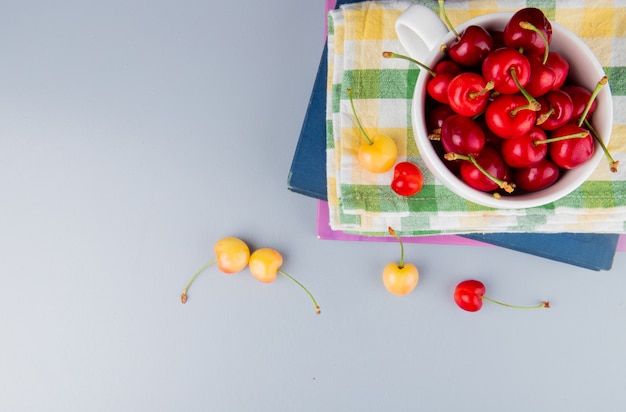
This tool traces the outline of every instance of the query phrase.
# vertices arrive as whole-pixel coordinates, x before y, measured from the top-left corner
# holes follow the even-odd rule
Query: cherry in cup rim
[[[523,193],[497,198],[492,194],[471,188],[450,171],[433,146],[428,136],[425,119],[426,85],[429,75],[427,71],[422,70],[416,83],[412,107],[412,122],[416,144],[427,167],[439,181],[452,191],[465,199],[483,206],[501,209],[521,209],[542,206],[561,199],[575,190],[590,177],[598,165],[604,158],[603,151],[597,141],[593,156],[584,164],[572,170],[563,171],[558,181],[548,188],[535,192]],[[596,84],[605,74],[602,66],[596,57],[583,40],[562,25],[550,20],[553,30],[551,44],[551,49],[560,53],[570,64],[570,77],[576,83],[592,91]],[[611,133],[613,120],[613,107],[609,84],[600,91],[597,97],[597,107],[591,119],[592,124],[605,144],[608,145]],[[484,15],[471,19],[458,26],[456,30],[460,32],[470,25],[479,25],[489,30],[502,30],[515,12],[498,12]],[[423,63],[433,68],[444,56],[436,46]],[[455,38],[454,33],[450,32],[441,40],[440,45],[451,43]]]

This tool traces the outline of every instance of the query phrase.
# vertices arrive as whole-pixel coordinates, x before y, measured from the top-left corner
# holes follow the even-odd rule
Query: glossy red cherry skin
[[[421,170],[414,164],[407,161],[397,163],[394,169],[394,174],[391,186],[392,190],[399,195],[407,197],[417,194],[422,188],[424,179]]]
[[[483,111],[487,105],[489,100],[490,94],[486,89],[487,83],[481,75],[471,72],[464,72],[452,79],[448,87],[448,102],[451,108],[457,113],[468,117],[472,117],[477,115]]]
[[[543,12],[539,8],[527,7],[519,10],[511,17],[504,30],[504,42],[509,47],[523,50],[525,54],[534,54],[543,55],[546,49],[546,45],[543,39],[537,32],[521,27],[519,22],[529,22],[542,32],[550,44],[552,33],[552,26],[550,22]]]
[[[493,49],[493,40],[489,32],[482,27],[475,25],[471,25],[464,30],[459,39],[453,42],[448,48],[449,55],[452,60],[464,66],[475,66],[481,64],[484,59]]]
[[[561,90],[551,90],[543,96],[541,96],[537,99],[541,106],[540,110],[537,113],[537,118],[543,121],[537,125],[545,130],[554,130],[559,128],[568,123],[572,119],[573,113],[573,103],[571,98],[568,94]],[[544,118],[545,115],[549,115],[548,116]]]
[[[500,180],[508,180],[509,176],[510,170],[502,158],[498,151],[491,147],[486,146],[475,158],[477,162],[486,172]],[[463,181],[471,187],[477,190],[487,192],[497,191],[500,186],[491,180],[470,161],[464,161],[461,165],[460,173]]]
[[[546,157],[548,150],[548,144],[536,144],[536,142],[548,139],[545,133],[541,128],[535,126],[527,133],[519,137],[511,139],[503,139],[500,150],[504,160],[510,167],[517,168],[528,167],[537,164]]]
[[[591,98],[592,94],[589,90],[582,86],[576,85],[565,85],[561,90],[568,94],[572,100],[573,108],[572,119],[577,120],[581,117],[588,102]],[[592,114],[595,110],[597,104],[596,100],[594,100],[589,111],[588,110],[587,119],[589,119]]]
[[[494,90],[499,93],[504,94],[511,94],[518,93],[520,90],[511,73],[514,69],[519,83],[522,87],[526,86],[530,78],[531,71],[529,62],[527,58],[517,50],[506,47],[495,50],[484,59],[481,69],[483,77],[486,81],[494,81]]]
[[[432,104],[428,111],[426,118],[426,125],[428,133],[433,133],[437,129],[441,128],[445,119],[450,116],[456,114],[449,105],[438,102]]]
[[[553,90],[560,89],[564,84],[566,80],[569,73],[569,63],[563,56],[556,52],[550,51],[545,65],[551,69],[552,69],[555,74],[555,80],[553,86]]]
[[[530,65],[531,74],[528,82],[525,88],[528,93],[535,98],[543,95],[549,91],[552,90],[556,80],[556,74],[554,70],[548,66],[544,65],[540,57],[536,55],[528,55],[527,58]]]
[[[532,110],[526,109],[522,109],[513,114],[514,110],[528,105],[528,101],[523,95],[502,95],[495,97],[493,101],[487,106],[485,114],[485,120],[490,130],[499,137],[505,139],[518,137],[530,131],[535,124],[536,120],[536,113]]]
[[[450,152],[465,155],[471,154],[475,155],[481,152],[485,144],[485,137],[482,128],[471,118],[457,114],[445,119],[442,126],[441,135],[441,142],[446,153]]]
[[[475,280],[466,280],[459,283],[456,287],[454,293],[454,299],[456,304],[462,309],[471,312],[475,312],[481,309],[483,301],[482,298],[486,291],[484,284],[482,282]]]
[[[556,182],[560,174],[560,168],[546,157],[536,164],[526,167],[513,170],[513,179],[516,185],[516,188],[529,192],[533,192],[545,189]]]
[[[551,159],[559,166],[564,169],[572,169],[582,164],[591,158],[595,150],[595,142],[591,134],[587,130],[572,123],[570,123],[552,132],[550,136],[552,138],[572,135],[578,133],[587,132],[587,136],[583,138],[573,138],[549,143],[548,151]]]

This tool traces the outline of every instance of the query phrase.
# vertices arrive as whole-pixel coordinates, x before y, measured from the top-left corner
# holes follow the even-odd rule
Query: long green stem
[[[451,23],[447,15],[444,5],[444,1],[442,0],[438,0],[438,2],[440,10],[440,16],[442,20],[448,28],[449,30],[453,32],[457,39],[460,38],[459,34]]]
[[[213,264],[217,262],[217,259],[213,259],[205,264],[201,267],[198,270],[192,277],[184,289],[182,294],[181,295],[181,299],[182,303],[186,303],[187,299],[187,293],[191,285],[200,273]]]
[[[381,55],[385,58],[397,58],[406,60],[415,64],[429,72],[429,73],[432,77],[436,76],[436,72],[429,67],[422,63],[408,56],[389,51],[384,51]]]
[[[533,141],[533,146],[536,146],[540,144],[545,144],[566,140],[578,138],[586,138],[589,134],[589,132],[585,131],[579,133],[575,133],[568,135],[562,136],[540,140]]]
[[[519,81],[517,74],[514,68],[510,68],[510,73],[519,90],[529,102],[529,106],[524,106],[523,109],[527,109],[535,111],[539,111],[541,108],[541,104],[533,97],[526,91]],[[516,114],[522,107],[518,107],[518,108],[514,110]],[[513,110],[512,114],[514,115]]]
[[[312,301],[314,305],[317,314],[321,314],[321,310],[314,297],[306,287],[293,277],[285,272],[279,269],[278,272],[279,273],[284,276],[291,280],[301,287],[308,295]]]
[[[619,161],[615,161],[612,155],[608,149],[604,142],[600,137],[597,131],[595,130],[587,119],[584,120],[585,125],[591,133],[594,138],[600,145],[609,163],[611,173],[617,173],[618,171]]]
[[[398,268],[401,269],[404,267],[404,247],[403,242],[401,238],[395,231],[392,227],[388,227],[388,232],[398,240],[400,244],[401,250],[401,256]]]
[[[549,42],[544,33],[531,23],[529,22],[523,21],[519,23],[520,27],[536,32],[542,39],[545,46],[545,50],[544,55],[542,60],[542,64],[546,64],[549,53]]]
[[[586,106],[578,122],[578,126],[580,127],[586,118],[588,114],[595,99],[601,90],[608,82],[607,76],[603,76],[600,81],[599,80],[597,84],[593,91],[591,96],[588,101]]]
[[[550,308],[550,303],[546,301],[542,302],[538,305],[534,306],[520,306],[507,304],[487,297],[485,296],[481,296],[482,299],[493,303],[511,308],[522,309],[531,309]]]
[[[458,160],[462,160],[469,161],[485,176],[496,184],[502,189],[504,189],[507,193],[511,193],[514,191],[515,185],[506,181],[499,179],[491,174],[485,169],[481,166],[474,156],[470,155],[463,155],[455,153],[446,153],[444,156],[445,159],[449,161]]]
[[[365,131],[357,115],[354,105],[352,94],[352,90],[348,87],[347,92],[349,98],[352,110],[353,113],[356,120],[357,124],[368,143],[368,144],[372,145],[373,143]]]

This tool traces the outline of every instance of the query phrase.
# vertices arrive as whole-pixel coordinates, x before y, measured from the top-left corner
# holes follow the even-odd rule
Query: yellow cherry
[[[396,162],[397,156],[397,147],[395,142],[389,137],[385,135],[378,135],[371,138],[371,142],[360,146],[357,153],[357,158],[360,164],[367,170],[373,173],[383,173],[391,169]]]
[[[353,114],[359,128],[366,140],[366,143],[360,146],[357,152],[357,158],[360,165],[367,170],[373,173],[383,173],[388,171],[393,167],[396,162],[398,154],[397,146],[394,140],[385,135],[379,134],[370,138],[363,128],[355,109],[351,89],[347,89]]]
[[[279,273],[291,280],[301,287],[308,295],[311,299],[314,305],[317,315],[321,312],[320,308],[312,294],[308,290],[307,288],[294,278],[280,269],[282,265],[283,261],[282,255],[276,250],[269,248],[261,248],[253,252],[249,260],[249,269],[252,275],[258,280],[264,283],[270,283],[274,281]]]
[[[245,268],[249,261],[250,255],[250,251],[246,243],[239,239],[234,237],[228,237],[220,240],[214,245],[214,251],[217,258],[217,266],[223,273],[232,274],[238,272]]]
[[[253,276],[258,280],[264,283],[271,283],[276,279],[278,271],[283,262],[282,254],[273,249],[267,248],[263,248],[254,251],[249,262],[249,269]]]
[[[188,297],[187,293],[191,285],[200,273],[213,264],[217,263],[218,269],[223,272],[228,274],[232,274],[240,271],[246,267],[249,261],[250,256],[250,252],[249,248],[245,242],[238,238],[232,237],[227,237],[220,240],[215,244],[214,249],[216,257],[199,268],[197,272],[192,277],[181,294],[181,302],[186,303]]]
[[[397,238],[400,243],[401,249],[401,256],[400,263],[390,263],[384,267],[382,278],[384,285],[390,293],[398,295],[405,295],[410,293],[416,286],[419,280],[419,273],[416,267],[412,264],[404,264],[404,249],[402,240],[390,226],[388,229],[390,234]]]

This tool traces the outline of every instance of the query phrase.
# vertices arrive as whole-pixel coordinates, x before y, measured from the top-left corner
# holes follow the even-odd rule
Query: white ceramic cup
[[[577,168],[561,172],[561,176],[552,186],[540,191],[496,198],[492,194],[475,190],[463,182],[449,170],[436,152],[428,136],[425,119],[426,84],[430,77],[426,70],[421,70],[416,83],[412,105],[412,125],[419,152],[428,168],[439,181],[455,193],[468,200],[484,206],[503,209],[517,209],[541,206],[555,201],[574,191],[591,175],[598,164],[605,156],[598,142],[592,158]],[[444,56],[440,51],[440,45],[451,43],[457,37],[445,27],[439,16],[430,9],[422,5],[412,5],[397,18],[395,29],[399,39],[409,56],[432,68]],[[569,79],[590,90],[594,89],[598,81],[605,75],[602,67],[593,53],[581,39],[564,27],[551,21],[553,31],[550,49],[559,53],[570,63]],[[613,109],[610,89],[607,84],[597,96],[597,106],[591,120],[593,126],[607,146],[611,134],[613,118]],[[513,13],[509,12],[498,12],[477,17],[467,21],[455,28],[460,34],[468,25],[479,25],[488,30],[503,30]]]

